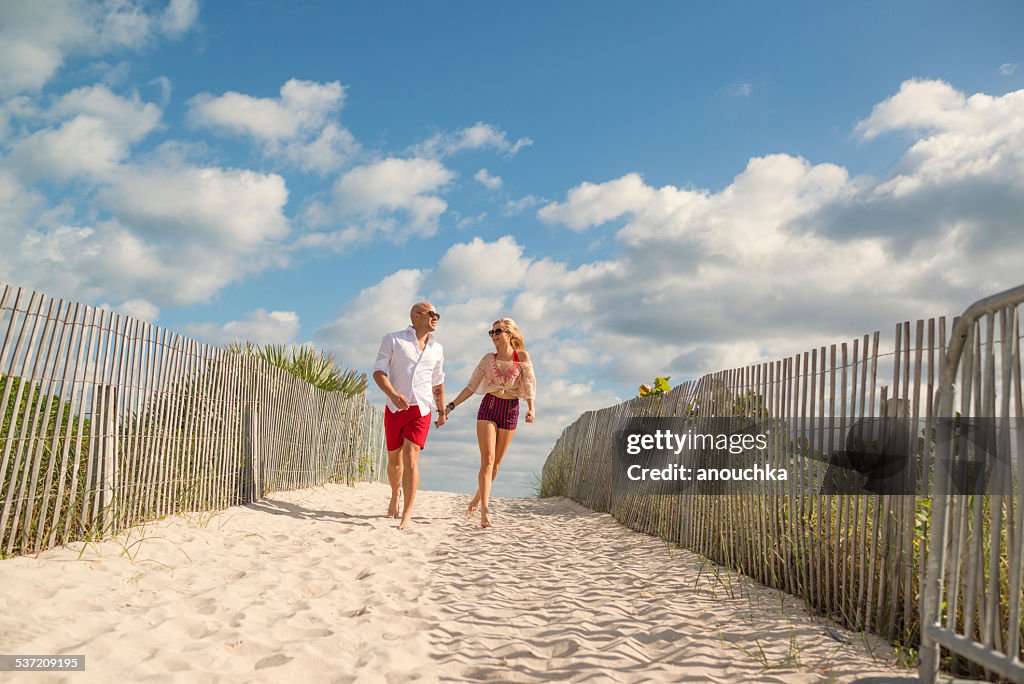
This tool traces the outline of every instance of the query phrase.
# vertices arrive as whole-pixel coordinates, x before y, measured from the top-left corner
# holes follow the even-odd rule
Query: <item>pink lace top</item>
[[[467,388],[478,394],[495,393],[502,394],[506,397],[512,396],[522,399],[535,399],[536,382],[532,364],[514,359],[505,361],[498,360],[493,352],[484,355],[471,375]]]

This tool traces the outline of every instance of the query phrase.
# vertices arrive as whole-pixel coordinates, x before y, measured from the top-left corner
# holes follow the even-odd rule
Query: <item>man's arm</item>
[[[437,413],[437,417],[436,426],[439,427],[446,422],[446,417],[444,393],[444,384],[442,383],[437,385],[433,386],[433,396]]]
[[[387,334],[382,340],[375,362],[373,376],[375,382],[393,404],[401,411],[409,407],[408,399],[394,389],[387,374],[393,349],[393,341]]]
[[[386,373],[382,371],[378,370],[373,372],[373,377],[377,385],[394,405],[401,411],[409,408],[409,403],[407,398],[395,391]]]
[[[438,428],[446,422],[444,394],[444,384],[445,376],[443,368],[444,360],[443,351],[440,351],[436,362],[432,371],[432,391],[438,418],[435,424]]]

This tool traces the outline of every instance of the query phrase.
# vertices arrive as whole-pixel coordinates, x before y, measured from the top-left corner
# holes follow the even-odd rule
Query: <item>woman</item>
[[[524,399],[527,404],[526,423],[533,423],[535,419],[534,404],[536,383],[531,359],[525,348],[523,337],[516,323],[511,318],[501,318],[494,322],[488,332],[496,351],[487,354],[480,360],[466,387],[446,408],[446,416],[475,393],[484,394],[477,415],[477,433],[481,459],[477,491],[469,505],[468,514],[472,514],[479,504],[481,515],[481,527],[487,528],[492,526],[489,516],[489,501],[491,486],[517,427],[519,411],[519,400]]]

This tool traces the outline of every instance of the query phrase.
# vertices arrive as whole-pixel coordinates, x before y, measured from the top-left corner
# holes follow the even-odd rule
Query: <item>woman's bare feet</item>
[[[412,527],[411,517],[404,517],[404,515],[397,529],[400,530],[406,530]]]
[[[488,510],[482,510],[481,513],[481,525],[480,523],[481,528],[489,528],[493,526],[489,518]]]

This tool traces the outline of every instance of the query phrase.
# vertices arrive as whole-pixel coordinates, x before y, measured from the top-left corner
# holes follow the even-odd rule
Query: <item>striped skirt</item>
[[[490,394],[485,394],[482,400],[478,411],[477,420],[489,421],[495,423],[498,429],[515,430],[517,426],[519,413],[519,400],[514,398],[503,399]]]

